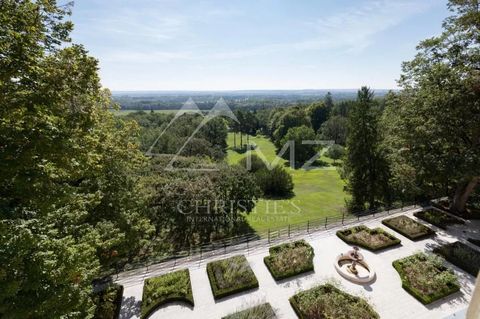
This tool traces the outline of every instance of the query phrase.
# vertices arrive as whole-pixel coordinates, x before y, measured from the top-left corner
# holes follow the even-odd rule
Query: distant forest
[[[223,97],[231,108],[239,108],[258,109],[291,105],[292,104],[303,105],[308,105],[315,101],[323,99],[329,91],[334,101],[351,100],[357,99],[357,90],[273,90],[269,91],[263,90],[260,91],[208,91],[203,92],[195,91],[127,92],[113,92],[113,98],[115,102],[119,104],[122,109],[129,110],[161,110],[178,109],[186,102],[188,98],[192,98],[200,109],[207,110],[212,108],[219,98]],[[375,94],[377,98],[383,98],[388,92],[388,90],[375,90]]]

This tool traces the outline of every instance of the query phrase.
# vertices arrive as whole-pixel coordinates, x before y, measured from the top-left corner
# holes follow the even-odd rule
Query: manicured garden
[[[382,224],[392,229],[406,237],[412,240],[417,240],[432,236],[436,233],[433,230],[426,226],[406,216],[402,215],[393,218],[389,218],[384,220],[382,220]]]
[[[476,277],[480,270],[480,253],[478,250],[474,249],[467,245],[457,241],[449,244],[443,245],[434,249],[434,252],[440,255],[444,258],[451,263],[467,272],[473,276]]]
[[[93,300],[97,307],[96,308],[94,316],[95,319],[114,319],[118,318],[120,310],[123,291],[123,286],[114,284],[110,284],[104,289],[98,292],[93,296]]]
[[[269,303],[265,303],[257,306],[252,307],[248,309],[234,313],[230,315],[224,317],[221,319],[275,319],[277,318],[273,309]]]
[[[290,298],[290,302],[293,308],[300,319],[311,319],[324,318],[347,319],[354,318],[361,319],[369,319],[380,318],[373,308],[363,299],[349,294],[341,290],[330,284],[325,284],[299,293]]]
[[[363,225],[360,225],[346,229],[337,231],[337,236],[344,241],[349,244],[359,246],[366,249],[373,251],[377,251],[383,249],[394,246],[399,245],[401,241],[397,238],[389,233],[380,228],[371,229]]]
[[[141,311],[141,317],[146,318],[155,310],[159,307],[167,303],[177,301],[184,302],[194,307],[194,302],[190,278],[190,274],[188,269],[184,269],[166,274],[161,276],[148,279],[145,280],[143,292]]]
[[[444,212],[436,209],[430,209],[414,213],[414,216],[425,221],[442,229],[446,229],[448,225],[460,224],[464,224],[463,221]]]
[[[265,264],[276,281],[283,279],[314,270],[314,266],[313,262],[314,252],[313,248],[304,240],[300,240],[292,243],[288,243],[272,247],[268,250],[270,255],[265,257],[264,260]]]
[[[419,253],[394,261],[393,266],[399,274],[402,282],[402,287],[415,298],[424,304],[428,304],[459,291],[460,287],[457,278],[452,271],[445,266],[442,259],[432,254]]]
[[[207,271],[213,295],[217,299],[248,290],[253,289],[258,287],[258,281],[249,265],[247,259],[242,255],[232,257],[208,263],[207,266]]]

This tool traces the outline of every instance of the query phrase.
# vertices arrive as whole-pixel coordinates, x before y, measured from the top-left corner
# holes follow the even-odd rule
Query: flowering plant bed
[[[194,304],[190,276],[188,269],[184,269],[156,277],[145,280],[142,299],[141,314],[142,318],[146,318],[155,310],[159,307],[167,303],[175,301],[182,301],[194,307]]]
[[[380,317],[364,299],[351,295],[337,288],[330,284],[326,284],[304,291],[300,292],[289,299],[292,306],[297,315],[301,319],[311,319],[324,318],[347,319],[353,318],[366,319],[376,319]]]
[[[207,264],[207,271],[213,295],[217,299],[222,298],[237,293],[259,287],[258,286],[258,281],[250,267],[244,255],[240,255],[217,261],[211,262]]]
[[[300,240],[292,243],[288,243],[272,247],[269,250],[270,255],[264,258],[264,262],[275,280],[279,280],[283,279],[314,270],[314,266],[313,262],[314,252],[313,248],[304,240]]]
[[[434,253],[436,253],[442,256],[451,263],[467,272],[473,276],[476,277],[480,270],[480,253],[478,250],[474,249],[467,245],[457,241],[449,244],[443,245],[434,249]]]
[[[240,311],[224,317],[221,319],[275,319],[277,318],[273,309],[269,303],[265,303],[242,311]]]
[[[406,216],[402,215],[397,217],[382,220],[382,224],[392,229],[406,237],[412,240],[417,240],[425,238],[435,234],[433,230],[426,226]]]
[[[455,217],[451,216],[444,212],[434,209],[429,209],[429,210],[417,212],[414,213],[414,216],[423,220],[442,229],[446,229],[448,225],[459,224],[463,224],[465,222]]]
[[[423,304],[428,304],[459,291],[460,287],[457,278],[452,271],[443,265],[443,260],[435,255],[428,255],[424,253],[418,253],[393,262],[393,266],[399,274],[401,278],[403,288]]]
[[[380,228],[371,229],[363,225],[361,225],[342,230],[336,232],[337,236],[347,243],[352,245],[356,245],[370,250],[375,251],[387,248],[392,246],[399,245],[401,241],[397,238],[389,233]]]

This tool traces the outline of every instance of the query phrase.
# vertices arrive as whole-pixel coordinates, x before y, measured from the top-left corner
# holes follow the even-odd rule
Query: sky
[[[102,85],[114,91],[157,90],[258,90],[281,89],[354,89],[364,85],[379,89],[395,89],[401,72],[401,62],[414,58],[416,45],[422,40],[440,34],[442,21],[449,15],[445,0],[225,0],[214,1],[192,0],[76,0],[71,18],[76,26],[72,36],[73,42],[83,44],[99,62]]]

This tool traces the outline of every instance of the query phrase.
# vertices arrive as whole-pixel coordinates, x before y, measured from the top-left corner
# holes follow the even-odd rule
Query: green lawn
[[[326,167],[314,169],[308,171],[301,169],[294,170],[287,167],[287,169],[292,175],[295,186],[294,191],[295,194],[293,198],[284,200],[260,200],[253,212],[248,215],[247,219],[251,227],[257,231],[263,231],[274,228],[287,226],[288,224],[305,223],[309,220],[317,219],[342,213],[344,211],[345,201],[348,195],[343,191],[344,183],[341,179],[335,167],[327,166]],[[257,154],[262,153],[270,163],[275,159],[276,155],[275,147],[267,138],[260,136],[255,137],[250,137],[250,144],[254,143],[258,146],[253,152]],[[231,164],[237,163],[247,153],[241,154],[229,149],[227,155],[227,161]],[[227,142],[229,147],[233,146],[233,134],[229,133]],[[284,164],[286,160],[280,159],[279,163]],[[237,133],[237,144],[239,144],[239,136]]]

